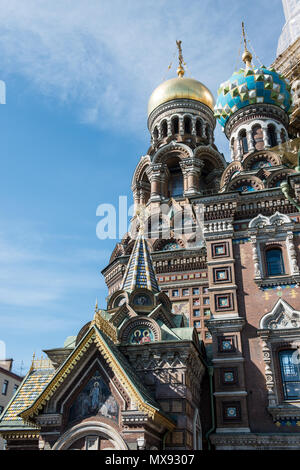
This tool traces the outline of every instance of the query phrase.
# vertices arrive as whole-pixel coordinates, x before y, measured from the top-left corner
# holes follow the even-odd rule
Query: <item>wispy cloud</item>
[[[145,125],[147,100],[154,87],[161,82],[175,49],[175,39],[183,38],[185,59],[193,76],[206,83],[215,92],[219,83],[231,73],[238,51],[240,32],[240,18],[244,14],[254,30],[252,34],[260,48],[262,44],[269,45],[268,30],[273,24],[268,13],[270,7],[262,2],[253,2],[249,7],[234,0],[228,2],[203,0],[186,2],[182,0],[129,0],[50,0],[0,0],[0,44],[1,68],[7,73],[20,74],[24,76],[44,93],[62,101],[79,104],[81,120],[105,127],[116,126],[119,130],[138,129]],[[264,18],[264,35],[256,35],[257,18]],[[281,0],[273,0],[280,8]],[[272,20],[277,11],[274,6]]]
[[[62,300],[75,291],[106,288],[103,279],[95,272],[95,268],[109,258],[109,252],[105,250],[85,249],[71,249],[65,248],[64,253],[60,254],[58,248],[52,252],[45,242],[36,247],[15,238],[8,238],[2,233],[0,237],[0,256],[1,260],[0,271],[0,304],[8,305],[37,307]],[[36,239],[33,233],[32,239]],[[90,268],[94,265],[94,269]]]

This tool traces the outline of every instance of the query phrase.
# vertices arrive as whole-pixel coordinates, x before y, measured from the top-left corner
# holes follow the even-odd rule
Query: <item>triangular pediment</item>
[[[118,327],[122,324],[125,319],[129,319],[133,317],[137,316],[137,314],[130,306],[127,302],[121,306],[113,315],[111,319],[112,324],[117,327]]]
[[[287,329],[300,328],[300,311],[297,311],[291,307],[284,299],[279,299],[272,310],[272,311],[263,316],[260,322],[260,329],[267,329],[272,330]]]
[[[127,395],[132,403],[153,419],[159,419],[169,428],[174,428],[174,423],[160,413],[158,404],[142,383],[124,356],[119,350],[112,340],[95,325],[93,325],[62,365],[57,370],[47,385],[32,403],[19,415],[26,421],[35,421],[35,417],[49,408],[53,412],[62,412],[53,408],[54,404],[62,403],[68,399],[65,395],[72,384],[77,385],[81,375],[95,357],[99,367],[94,370],[94,374],[88,377],[90,383],[86,382],[87,390],[78,400],[77,406],[84,406],[89,413],[96,409],[96,401],[99,406],[97,413],[103,413],[111,414],[115,413],[116,405],[113,399],[108,393],[109,383],[113,380],[119,383],[124,392],[123,396]],[[91,387],[99,388],[103,389],[101,396],[99,391],[93,391]],[[111,407],[111,412],[105,411],[107,407]],[[76,401],[81,390],[77,390]],[[72,411],[75,416],[77,411]],[[98,385],[92,385],[98,381]],[[94,375],[98,370],[97,376]],[[93,404],[91,401],[94,396]]]

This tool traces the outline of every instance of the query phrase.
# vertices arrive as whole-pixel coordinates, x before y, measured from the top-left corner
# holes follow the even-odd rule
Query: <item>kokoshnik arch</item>
[[[69,337],[63,347],[45,351],[49,359],[34,361],[22,384],[0,418],[0,432],[7,442],[7,449],[195,449],[294,449],[300,447],[300,372],[297,349],[300,345],[300,305],[299,284],[300,216],[295,207],[282,193],[280,184],[288,179],[294,198],[299,201],[300,175],[295,169],[296,162],[286,162],[280,152],[272,150],[290,139],[299,137],[299,100],[292,105],[291,89],[297,77],[288,70],[278,71],[284,61],[281,55],[272,68],[254,67],[244,31],[244,65],[219,87],[216,102],[207,87],[197,80],[186,78],[180,40],[178,76],[159,85],[151,95],[148,108],[148,126],[151,140],[147,155],[141,158],[133,174],[132,189],[136,210],[134,221],[139,229],[139,236],[134,240],[129,233],[117,244],[103,273],[109,292],[106,311],[96,307],[93,319],[84,326],[75,337]],[[162,237],[163,225],[159,220],[146,240],[138,211],[146,207],[149,214],[157,213],[162,204],[170,205],[169,218],[172,231],[168,240]],[[216,119],[223,128],[229,143],[231,163],[227,163],[213,141]],[[194,230],[197,221],[193,209],[198,203],[204,206],[204,238],[194,244]],[[186,200],[191,208],[190,223],[180,237],[176,230],[176,218],[181,217]]]

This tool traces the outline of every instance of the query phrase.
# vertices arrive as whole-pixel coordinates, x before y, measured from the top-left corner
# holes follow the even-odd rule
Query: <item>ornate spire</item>
[[[122,289],[133,292],[132,291],[139,288],[144,288],[158,293],[159,289],[154,270],[151,257],[148,246],[143,234],[140,231],[131,254],[123,280]]]
[[[179,77],[183,77],[185,72],[184,67],[184,62],[182,52],[182,46],[181,48],[182,41],[180,40],[176,40],[176,43],[178,48],[178,52],[179,66],[177,70],[177,73]]]
[[[247,48],[247,43],[244,26],[244,22],[242,22],[242,33],[244,44],[244,52],[242,56],[242,59],[244,63],[245,63],[247,68],[252,67],[252,55]]]

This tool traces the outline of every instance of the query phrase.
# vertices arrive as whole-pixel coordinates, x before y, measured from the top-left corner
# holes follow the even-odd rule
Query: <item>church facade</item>
[[[35,361],[16,394],[0,418],[0,432],[10,449],[129,449],[133,450],[268,449],[300,449],[300,368],[299,359],[300,337],[300,170],[295,153],[288,151],[290,140],[299,137],[297,125],[297,99],[292,107],[291,85],[285,73],[274,68],[254,67],[244,34],[243,66],[219,87],[216,103],[208,88],[199,81],[184,76],[184,66],[180,41],[178,76],[159,85],[151,95],[148,108],[148,126],[151,137],[151,144],[146,156],[142,156],[131,180],[135,209],[132,230],[117,244],[103,273],[109,293],[106,311],[95,307],[94,318],[61,348],[45,351],[49,359]],[[214,130],[218,120],[229,142],[230,164],[214,144]]]

